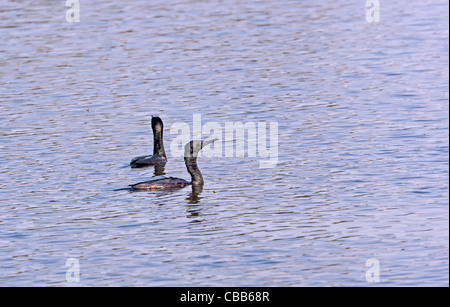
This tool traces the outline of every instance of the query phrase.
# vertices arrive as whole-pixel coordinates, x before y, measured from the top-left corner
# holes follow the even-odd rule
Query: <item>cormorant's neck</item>
[[[195,157],[185,157],[185,163],[188,171],[191,176],[191,181],[192,185],[199,185],[197,186],[203,185],[204,181],[201,173],[197,165],[196,159],[198,159]]]
[[[162,129],[156,129],[154,132],[154,148],[153,155],[156,155],[166,157],[166,156],[163,143],[163,133]]]

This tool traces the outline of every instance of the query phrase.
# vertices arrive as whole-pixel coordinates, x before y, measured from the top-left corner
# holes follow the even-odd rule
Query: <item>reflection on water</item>
[[[448,286],[448,2],[381,2],[380,23],[366,23],[364,2],[322,1],[307,4],[297,1],[192,2],[130,1],[120,4],[103,1],[81,5],[81,23],[66,23],[64,6],[41,0],[33,4],[0,0],[0,123],[0,285],[74,285],[65,281],[66,259],[77,258],[80,264],[80,285],[223,286],[372,286],[365,279],[367,259],[376,258],[380,264],[380,285],[405,286],[411,285]],[[272,169],[259,169],[259,159],[251,157],[198,158],[205,184],[202,190],[189,187],[175,191],[132,193],[118,189],[162,175],[190,179],[182,158],[172,157],[167,149],[176,136],[169,132],[172,124],[180,121],[192,126],[193,114],[201,114],[203,122],[277,122],[279,129],[278,165]],[[128,162],[138,152],[152,152],[151,115],[163,118],[168,163],[160,168],[131,169]]]
[[[202,194],[203,186],[195,185],[191,185],[192,191],[186,199],[186,201],[187,199],[189,204],[197,204],[199,203],[201,198],[200,196],[201,192]]]
[[[160,176],[164,176],[165,174],[165,169],[164,165],[156,165],[153,167],[151,168],[154,168],[154,175],[155,177]]]

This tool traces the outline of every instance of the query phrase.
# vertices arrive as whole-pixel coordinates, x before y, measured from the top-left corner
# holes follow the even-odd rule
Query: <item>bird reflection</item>
[[[201,199],[200,195],[203,189],[202,185],[199,186],[193,185],[192,190],[186,199],[188,202],[187,210],[186,208],[187,213],[186,217],[192,219],[189,223],[198,223],[203,221],[197,218],[201,216],[201,207],[199,204]]]
[[[154,176],[161,176],[165,175],[165,166],[163,165],[155,165],[154,170]]]
[[[186,201],[187,199],[189,204],[198,204],[200,201],[201,197],[199,197],[203,189],[203,185],[192,185],[192,190],[188,197],[187,196]]]

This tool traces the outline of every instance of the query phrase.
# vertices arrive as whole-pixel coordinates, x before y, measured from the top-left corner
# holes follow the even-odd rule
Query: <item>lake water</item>
[[[0,0],[0,286],[449,286],[449,44],[448,1],[380,1],[380,22],[367,22],[365,1],[159,1],[80,1],[80,23],[67,23],[65,1],[35,1],[28,3]],[[224,127],[226,122],[278,122],[278,162],[275,168],[260,168],[261,157],[200,157],[198,162],[206,182],[202,192],[196,195],[190,187],[177,191],[132,193],[114,190],[154,177],[154,168],[130,169],[128,163],[135,156],[152,153],[151,114],[163,118],[165,143],[169,161],[163,170],[166,175],[189,179],[183,160],[170,154],[170,146],[179,134],[170,132],[175,122],[192,126],[194,116],[201,115],[202,123],[215,122]],[[79,283],[67,278],[70,257],[79,265]],[[379,283],[365,277],[376,276],[376,266],[365,266],[369,258],[378,263]]]

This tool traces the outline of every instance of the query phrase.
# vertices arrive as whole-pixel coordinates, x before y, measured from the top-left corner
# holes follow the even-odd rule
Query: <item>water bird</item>
[[[203,177],[198,167],[197,162],[197,156],[199,151],[207,145],[219,139],[212,139],[214,140],[202,141],[197,140],[191,141],[185,145],[184,159],[187,170],[191,176],[191,181],[187,181],[183,179],[171,177],[166,178],[162,178],[144,182],[129,185],[129,191],[152,191],[169,190],[183,188],[189,185],[192,185],[193,189],[200,190],[203,186],[204,182]]]
[[[165,164],[167,162],[167,158],[165,152],[163,142],[163,123],[160,117],[153,117],[152,115],[151,126],[152,126],[154,142],[153,155],[148,155],[136,157],[131,160],[130,165],[133,168],[139,168],[148,166]]]

